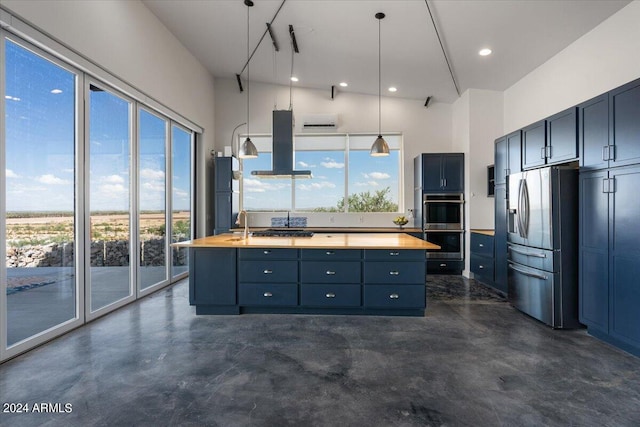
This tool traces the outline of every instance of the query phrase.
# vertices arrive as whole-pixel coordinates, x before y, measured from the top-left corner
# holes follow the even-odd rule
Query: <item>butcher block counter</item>
[[[229,233],[182,242],[172,245],[189,248],[190,277],[189,292],[190,304],[196,306],[196,314],[288,313],[297,314],[423,315],[426,307],[426,249],[440,249],[435,245],[404,233],[316,233],[311,237],[264,237],[250,236],[244,240],[242,233]]]

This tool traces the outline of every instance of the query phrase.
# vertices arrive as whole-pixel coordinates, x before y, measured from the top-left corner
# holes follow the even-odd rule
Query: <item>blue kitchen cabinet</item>
[[[496,186],[506,184],[508,175],[512,173],[516,173],[522,171],[521,160],[521,143],[522,135],[520,129],[496,140],[495,142],[494,161],[495,169],[494,173]]]
[[[304,307],[337,308],[352,308],[361,306],[362,256],[362,250],[346,249],[342,250],[336,249],[302,249],[300,253],[300,305]]]
[[[277,248],[273,249],[249,248],[245,249],[238,249],[238,301],[240,306],[298,306],[298,251],[294,249]]]
[[[640,237],[640,200],[637,196],[637,192],[640,187],[640,165],[603,170],[582,172],[580,178],[580,268],[579,272],[580,286],[580,320],[588,327],[589,333],[635,354],[640,356],[640,317],[637,312],[640,305],[640,248],[638,244]]]
[[[236,250],[224,248],[191,248],[189,256],[190,268],[190,278],[189,299],[191,305],[212,306],[236,306]]]
[[[609,137],[610,145],[606,153],[610,167],[630,165],[640,163],[640,78],[609,92],[609,114],[610,120]]]
[[[214,230],[214,234],[218,234],[227,232],[235,226],[235,222],[239,211],[239,182],[235,175],[239,167],[238,160],[233,157],[216,157],[214,161]]]
[[[506,294],[508,289],[507,282],[508,271],[507,254],[507,198],[506,185],[495,186],[494,205],[495,209],[494,226],[494,287],[502,292]]]
[[[422,191],[426,193],[460,193],[464,191],[464,153],[425,153],[420,156],[420,161],[414,161],[414,167],[418,169],[414,170],[414,174],[422,177]]]
[[[584,102],[578,106],[578,135],[580,151],[580,164],[581,170],[594,169],[601,169],[609,167],[608,153],[609,149],[609,95],[606,93]]]
[[[524,170],[539,167],[545,165],[546,155],[546,120],[541,120],[522,129],[522,169]]]
[[[564,163],[577,160],[579,156],[577,130],[577,110],[575,106],[546,118],[546,129],[547,131],[545,153],[545,163],[548,165]]]
[[[470,250],[471,254],[470,265],[470,270],[474,275],[474,279],[480,282],[493,287],[494,285],[494,236],[472,231],[470,238]]]

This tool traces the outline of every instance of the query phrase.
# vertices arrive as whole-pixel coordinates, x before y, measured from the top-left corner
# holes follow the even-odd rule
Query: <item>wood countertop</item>
[[[484,235],[493,236],[495,235],[495,231],[492,229],[470,229],[471,233],[483,234]]]
[[[316,233],[422,233],[422,229],[417,227],[404,227],[401,229],[397,226],[393,227],[291,227],[297,229],[302,229]],[[286,227],[250,227],[250,231],[262,231],[267,229],[286,230]],[[230,229],[233,232],[243,232],[243,227]]]
[[[317,233],[310,237],[258,237],[250,236],[246,239],[242,238],[242,233],[227,233],[171,244],[175,247],[206,248],[267,248],[334,249],[406,249],[415,250],[440,249],[440,246],[403,233]]]

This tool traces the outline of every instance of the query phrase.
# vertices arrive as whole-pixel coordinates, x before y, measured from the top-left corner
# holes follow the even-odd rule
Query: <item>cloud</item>
[[[186,191],[180,189],[174,188],[174,195],[181,198],[187,198],[189,197],[189,193]]]
[[[380,185],[375,181],[369,181],[367,182],[358,182],[355,184],[356,186],[365,187],[376,187]]]
[[[151,180],[164,180],[165,176],[165,175],[164,171],[145,168],[140,171],[140,177],[144,179]]]
[[[74,173],[75,171],[75,169],[71,168],[66,168],[61,170],[63,171],[61,172],[68,173]]]
[[[108,175],[110,176],[105,176],[100,178],[100,182],[102,182],[112,184],[124,184],[125,180],[119,175]]]
[[[70,181],[61,179],[52,174],[47,174],[39,176],[35,180],[43,184],[50,185],[64,185],[69,184],[72,182]]]
[[[314,190],[318,190],[326,188],[334,188],[337,186],[336,185],[330,182],[326,181],[322,181],[320,182],[316,182],[309,184],[299,184],[297,188],[304,191]]]
[[[10,169],[6,169],[6,178],[20,178],[20,176],[14,172],[14,171]]]
[[[370,179],[375,179],[379,180],[388,179],[391,177],[389,174],[382,172],[372,172],[368,174],[363,174],[366,179],[372,178]]]
[[[345,167],[345,163],[336,162],[334,159],[326,158],[324,162],[321,162],[321,166],[331,169],[340,169]]]
[[[263,193],[269,191],[277,191],[290,186],[287,184],[275,184],[270,182],[257,179],[244,179],[243,184],[245,192],[258,193]]]
[[[129,191],[128,190],[124,185],[120,184],[104,184],[99,187],[99,192],[102,193],[107,193],[105,194],[101,194],[102,196],[109,195],[120,195],[125,193]]]
[[[303,161],[298,161],[297,163],[300,167],[309,168],[314,168],[317,166],[315,165],[309,164]]]
[[[142,189],[153,192],[164,192],[165,188],[164,183],[160,183],[160,184],[152,182],[146,182],[142,184]]]

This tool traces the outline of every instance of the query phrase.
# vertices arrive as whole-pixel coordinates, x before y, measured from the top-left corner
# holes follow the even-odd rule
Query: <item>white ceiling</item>
[[[275,53],[268,33],[250,62],[250,80],[288,85],[291,68],[291,49],[287,26],[293,25],[300,51],[294,58],[294,74],[300,78],[296,86],[330,90],[331,86],[345,80],[350,86],[338,90],[369,94],[378,94],[378,21],[374,16],[377,11],[388,15],[381,21],[382,81],[383,95],[420,99],[432,96],[435,102],[452,102],[458,97],[429,15],[425,0],[286,0],[272,25],[281,49]],[[629,0],[428,0],[461,93],[470,88],[504,90],[626,5]],[[242,70],[247,58],[247,8],[241,0],[144,0],[142,1],[215,77],[232,78]],[[250,49],[254,49],[283,0],[254,0],[255,5],[250,10]],[[492,48],[493,55],[480,57],[477,52],[484,47]],[[392,95],[385,90],[391,84],[399,90]]]

